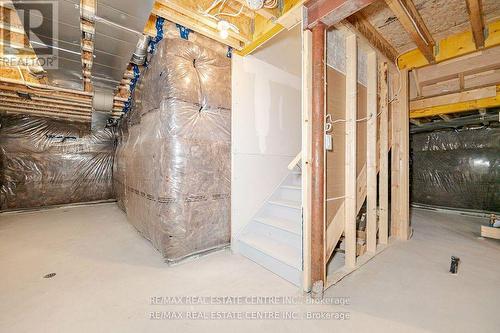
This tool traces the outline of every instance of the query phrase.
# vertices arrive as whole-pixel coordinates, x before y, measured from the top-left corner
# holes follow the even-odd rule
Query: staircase
[[[260,209],[251,221],[244,229],[239,238],[239,250],[241,254],[299,287],[302,283],[302,233],[301,172],[296,162],[288,169],[292,169],[290,173]]]

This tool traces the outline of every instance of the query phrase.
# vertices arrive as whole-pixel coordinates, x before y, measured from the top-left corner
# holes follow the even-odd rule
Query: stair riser
[[[301,210],[272,204],[266,203],[258,216],[269,216],[283,219],[292,221],[296,221],[301,224],[302,219]]]
[[[253,222],[248,226],[247,232],[262,235],[273,239],[277,241],[293,247],[300,251],[302,245],[302,241],[300,236],[289,232],[279,228],[265,224],[259,223],[255,221],[251,221]]]
[[[290,174],[287,178],[283,184],[286,185],[297,186],[301,186],[302,184],[302,179],[301,174]]]
[[[286,200],[297,202],[297,205],[300,206],[301,200],[301,191],[299,190],[283,188],[279,188],[273,195],[271,199],[271,200],[275,201]]]
[[[301,286],[302,273],[301,271],[282,262],[250,246],[243,242],[239,242],[239,247],[240,253],[255,262],[297,286]]]

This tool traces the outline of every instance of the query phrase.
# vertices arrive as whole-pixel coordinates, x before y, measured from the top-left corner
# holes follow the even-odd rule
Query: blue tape
[[[139,66],[135,64],[133,64],[133,78],[131,79],[130,88],[130,94],[128,100],[124,103],[124,107],[123,111],[124,113],[128,113],[130,111],[132,103],[132,96],[140,76],[140,73]]]
[[[228,50],[226,55],[228,58],[232,58],[233,50],[234,49],[230,46],[228,46]]]
[[[188,40],[189,36],[189,33],[193,31],[179,24],[176,24],[176,26],[179,30],[181,38]]]
[[[157,17],[155,25],[156,29],[156,37],[152,38],[151,38],[149,46],[149,53],[154,54],[157,45],[163,38],[164,34],[163,27],[165,19],[161,17]]]

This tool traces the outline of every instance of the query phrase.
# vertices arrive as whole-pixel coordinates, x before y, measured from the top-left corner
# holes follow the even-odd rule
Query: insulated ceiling
[[[129,62],[139,37],[142,33],[153,6],[154,0],[97,0],[95,32],[94,62],[92,70],[92,81],[96,90],[115,89],[121,80]],[[50,83],[56,86],[83,90],[82,77],[82,68],[80,44],[81,35],[80,24],[80,0],[58,0],[57,34],[51,38],[53,47],[58,48],[59,64],[58,69],[46,69]],[[49,37],[47,32],[45,37]]]

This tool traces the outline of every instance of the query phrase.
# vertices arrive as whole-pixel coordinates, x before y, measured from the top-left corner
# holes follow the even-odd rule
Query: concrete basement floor
[[[166,266],[158,254],[126,221],[125,216],[114,203],[0,216],[0,332],[256,332],[409,332],[499,332],[500,318],[497,313],[500,305],[500,242],[479,238],[479,225],[487,221],[474,218],[421,210],[413,210],[414,235],[411,241],[395,244],[357,271],[327,291],[326,297],[350,297],[350,305],[150,305],[152,296],[302,296],[295,287],[243,257],[223,251],[174,267]],[[150,320],[150,313],[155,311],[207,312],[214,311],[280,311],[297,312],[301,316],[308,312],[350,312],[350,320],[334,320],[211,320]],[[448,274],[451,254],[462,259],[458,275]],[[53,272],[58,274],[47,280],[43,276]]]

